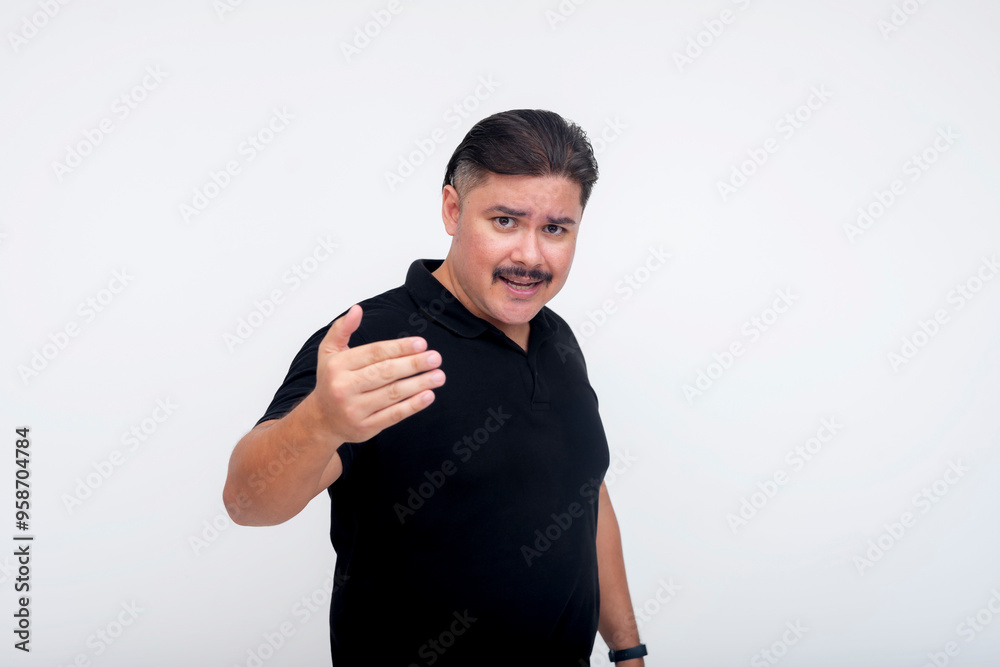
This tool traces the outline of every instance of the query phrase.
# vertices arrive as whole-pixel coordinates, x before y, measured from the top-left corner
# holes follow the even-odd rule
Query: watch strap
[[[648,655],[646,647],[643,643],[627,649],[617,650],[609,650],[609,659],[613,662],[623,661],[643,657]]]

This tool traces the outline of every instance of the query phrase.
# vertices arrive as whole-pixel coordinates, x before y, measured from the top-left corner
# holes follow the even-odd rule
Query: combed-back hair
[[[497,113],[478,122],[468,133],[456,149],[448,163],[443,186],[452,185],[463,201],[469,191],[482,183],[490,172],[503,175],[563,176],[581,186],[581,207],[585,208],[594,184],[598,178],[598,167],[591,144],[584,131],[577,125],[550,111],[521,109]]]

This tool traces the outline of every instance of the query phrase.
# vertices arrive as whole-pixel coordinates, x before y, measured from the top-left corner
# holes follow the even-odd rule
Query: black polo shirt
[[[454,665],[523,664],[588,665],[600,615],[596,544],[599,488],[609,462],[608,447],[581,351],[567,323],[545,306],[531,321],[527,353],[492,324],[471,314],[432,274],[442,260],[416,260],[410,267],[404,285],[361,302],[364,317],[349,346],[419,334],[441,355],[446,381],[430,406],[362,443],[344,443],[339,449],[344,473],[328,490],[332,501],[331,540],[337,554],[335,587],[330,616],[334,665]],[[314,389],[318,345],[330,325],[315,333],[302,348],[261,421],[280,418]]]

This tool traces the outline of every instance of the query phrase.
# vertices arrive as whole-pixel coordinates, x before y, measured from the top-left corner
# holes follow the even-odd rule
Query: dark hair
[[[562,175],[581,186],[581,206],[585,207],[598,176],[598,167],[589,139],[579,126],[550,111],[521,109],[497,113],[478,122],[468,133],[456,149],[448,163],[443,186],[452,185],[463,199],[468,191],[482,183],[490,172],[508,175]]]

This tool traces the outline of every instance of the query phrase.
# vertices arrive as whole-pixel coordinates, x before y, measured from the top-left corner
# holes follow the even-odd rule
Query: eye
[[[505,228],[509,228],[513,226],[514,222],[514,218],[506,216],[495,217],[494,220],[500,227]]]
[[[553,224],[547,224],[544,229],[549,233],[553,235],[561,235],[566,233],[566,229],[561,226]]]

